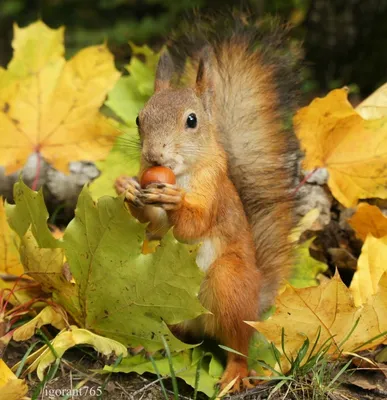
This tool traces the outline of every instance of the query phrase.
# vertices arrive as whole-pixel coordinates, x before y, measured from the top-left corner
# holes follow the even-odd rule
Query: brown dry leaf
[[[387,116],[387,83],[379,88],[361,103],[356,107],[356,111],[365,119],[369,120],[371,119],[375,119]]]
[[[299,110],[294,119],[296,131],[306,155],[303,166],[307,170],[312,170],[319,167],[326,167],[329,173],[328,184],[335,198],[348,208],[357,205],[357,199],[378,197],[387,199],[387,117],[373,120],[364,120],[353,108],[347,99],[347,91],[343,89],[337,89],[329,93],[326,97],[315,99],[310,105]]]
[[[113,57],[106,45],[93,46],[83,49],[68,62],[64,60],[63,28],[51,29],[39,20],[25,28],[15,26],[13,43],[14,55],[6,71],[0,72],[0,124],[2,131],[0,138],[0,165],[4,165],[7,174],[14,172],[22,167],[31,152],[38,152],[58,170],[68,173],[68,162],[76,160],[98,160],[106,156],[119,132],[108,119],[99,113],[99,108],[103,103],[108,91],[112,88],[119,77],[119,73],[115,69]]]
[[[377,206],[370,205],[366,203],[361,203],[357,208],[356,213],[347,221],[355,231],[357,236],[362,240],[365,241],[367,235],[372,234],[376,238],[380,238],[387,235],[387,218],[381,211]]]
[[[330,281],[322,283],[320,286],[298,289],[288,286],[284,292],[279,295],[276,301],[276,310],[272,317],[263,322],[247,322],[261,333],[279,349],[281,349],[281,332],[284,327],[285,339],[285,351],[294,358],[304,341],[306,335],[313,344],[316,340],[318,331],[321,327],[321,333],[316,350],[330,337],[332,342],[329,353],[333,354],[339,349],[345,351],[355,351],[371,348],[386,341],[387,333],[387,272],[379,282],[379,289],[375,296],[370,297],[368,303],[356,308],[349,289],[344,284],[337,273]],[[289,364],[284,356],[282,360],[284,370],[289,369]],[[375,338],[372,342],[365,344],[369,340]],[[385,336],[376,337],[385,332]],[[350,333],[355,326],[354,332]],[[349,334],[349,338],[345,340]]]
[[[18,239],[18,237],[10,228],[7,222],[3,200],[3,199],[0,195],[0,272],[19,276],[19,275],[23,274],[24,270],[23,266],[20,261],[19,254],[15,243]]]
[[[380,238],[375,238],[370,233],[367,237],[363,246],[361,254],[358,260],[357,270],[354,275],[351,283],[350,288],[354,298],[355,305],[359,306],[367,302],[369,298],[377,292],[379,282],[382,276],[387,270],[387,236]]]

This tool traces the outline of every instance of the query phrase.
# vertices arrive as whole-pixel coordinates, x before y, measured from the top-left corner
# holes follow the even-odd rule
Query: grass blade
[[[200,378],[200,373],[201,369],[202,361],[204,357],[204,354],[203,354],[197,364],[196,372],[195,374],[195,378],[194,391],[193,400],[195,400],[197,399],[197,395]]]
[[[163,381],[163,378],[160,373],[154,359],[151,355],[149,355],[153,368],[157,376],[159,381],[160,381],[160,385],[164,396],[165,400],[169,400]]]
[[[31,344],[31,345],[27,350],[25,354],[24,354],[19,366],[15,374],[15,375],[18,379],[24,367],[26,361],[28,357],[31,353],[32,351],[38,343],[41,343],[41,341],[38,341]]]
[[[174,395],[175,400],[179,400],[179,394],[177,381],[172,361],[172,359],[169,347],[167,341],[166,341],[164,336],[161,336],[166,353],[168,360],[170,371]]]
[[[328,387],[332,387],[333,385],[337,380],[347,369],[352,362],[352,359],[345,364],[334,378],[330,383],[328,386]]]

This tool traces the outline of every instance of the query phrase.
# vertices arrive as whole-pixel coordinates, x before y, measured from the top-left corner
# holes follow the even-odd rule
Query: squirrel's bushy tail
[[[298,144],[291,128],[291,117],[295,102],[296,85],[298,80],[296,68],[298,53],[291,50],[283,30],[278,23],[269,22],[265,27],[249,24],[241,17],[199,21],[198,28],[185,35],[185,49],[199,49],[204,46],[210,46],[214,55],[213,60],[213,74],[215,105],[215,120],[222,144],[228,155],[229,174],[240,196],[254,236],[257,266],[262,272],[263,280],[260,301],[261,312],[270,306],[273,301],[281,280],[287,275],[292,263],[292,246],[289,240],[289,235],[295,224],[295,200],[293,190],[296,173]]]

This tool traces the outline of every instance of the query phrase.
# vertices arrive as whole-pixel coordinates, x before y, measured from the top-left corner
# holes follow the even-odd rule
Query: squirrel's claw
[[[148,204],[154,206],[163,208],[165,210],[175,210],[180,208],[183,198],[183,190],[174,185],[166,184],[159,184],[155,183],[157,184],[152,184],[142,191],[139,197],[144,204]]]
[[[141,188],[137,178],[133,177],[124,176],[120,176],[120,177],[116,179],[114,186],[117,194],[125,193],[125,199],[130,203],[137,207],[143,207],[144,204],[139,197],[141,194]]]

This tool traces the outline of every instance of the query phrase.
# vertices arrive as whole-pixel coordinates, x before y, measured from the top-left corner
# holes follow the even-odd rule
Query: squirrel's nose
[[[161,165],[163,160],[163,155],[162,153],[158,153],[154,151],[148,151],[146,157],[146,161],[147,159],[148,163],[154,166]]]

